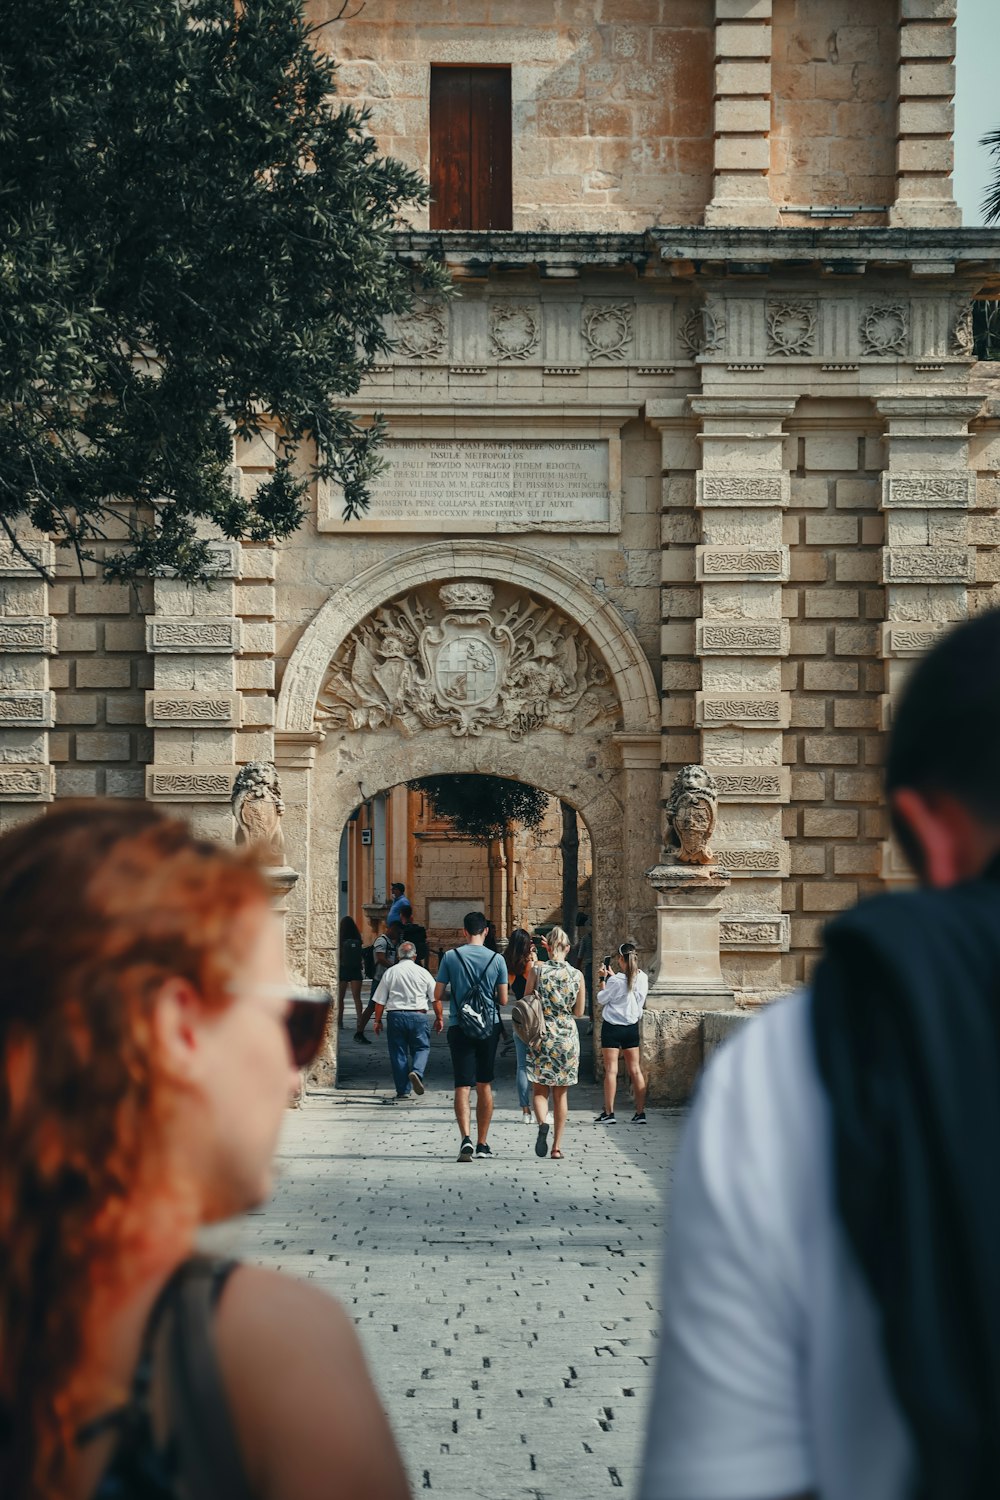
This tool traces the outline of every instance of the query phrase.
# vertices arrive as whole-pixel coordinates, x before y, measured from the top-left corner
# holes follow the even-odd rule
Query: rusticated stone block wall
[[[640,0],[605,6],[551,3],[541,11],[527,0],[460,13],[448,0],[386,0],[350,10],[346,18],[319,33],[319,45],[328,47],[340,64],[339,89],[344,99],[367,105],[380,147],[428,176],[428,105],[430,64],[511,65],[513,124],[514,229],[640,229],[657,222],[699,223],[711,192],[713,159],[712,84],[714,7],[711,0]],[[319,21],[340,10],[339,0],[315,0],[309,10]],[[417,228],[427,225],[425,213],[412,216]]]

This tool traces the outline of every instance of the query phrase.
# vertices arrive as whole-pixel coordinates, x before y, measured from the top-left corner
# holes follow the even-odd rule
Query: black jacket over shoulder
[[[828,929],[813,989],[812,1016],[816,1059],[831,1105],[837,1205],[842,1222],[881,1312],[883,1340],[896,1392],[911,1431],[919,1463],[920,1500],[992,1500],[1000,1490],[1000,870],[996,865],[983,878],[945,890],[877,897],[835,920]]]

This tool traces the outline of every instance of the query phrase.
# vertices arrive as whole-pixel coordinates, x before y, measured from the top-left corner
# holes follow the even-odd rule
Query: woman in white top
[[[648,991],[648,977],[639,967],[635,944],[626,941],[619,949],[618,972],[613,972],[608,959],[601,965],[598,972],[602,987],[596,998],[602,1013],[601,1043],[604,1067],[604,1108],[596,1123],[615,1124],[614,1108],[618,1074],[619,1054],[623,1053],[633,1090],[635,1106],[632,1123],[646,1125],[645,1103],[647,1084],[641,1069],[639,1024]]]

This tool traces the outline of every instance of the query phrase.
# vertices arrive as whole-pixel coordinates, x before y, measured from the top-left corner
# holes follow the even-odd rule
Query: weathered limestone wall
[[[430,64],[510,64],[512,77],[514,229],[641,229],[654,222],[697,223],[712,189],[712,0],[646,0],[641,4],[589,4],[574,0],[553,0],[541,15],[531,0],[515,0],[459,12],[449,0],[370,0],[321,34],[318,41],[338,58],[340,96],[372,108],[371,126],[382,148],[428,176],[428,105]],[[318,0],[309,9],[318,20],[339,10],[339,0]],[[416,228],[426,226],[425,214],[413,216]]]
[[[899,27],[897,0],[773,0],[770,182],[773,201],[787,210],[789,206],[844,207],[872,206],[883,211],[856,216],[851,223],[885,223],[895,196],[895,144],[898,91]],[[781,224],[810,222],[804,215],[783,211]]]

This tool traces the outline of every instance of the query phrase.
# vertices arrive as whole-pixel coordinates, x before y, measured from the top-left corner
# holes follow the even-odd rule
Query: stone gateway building
[[[452,0],[372,0],[318,33],[340,62],[341,94],[368,105],[379,144],[430,176],[435,202],[398,240],[403,258],[444,257],[457,285],[453,301],[420,303],[392,329],[396,349],[355,404],[389,417],[388,466],[362,522],[342,523],[338,496],[319,486],[302,531],[281,548],[218,543],[218,581],[208,590],[159,579],[138,595],[63,566],[48,585],[0,543],[0,816],[9,825],[56,796],[148,796],[217,838],[232,838],[231,787],[242,763],[274,762],[281,783],[285,861],[299,875],[287,898],[291,959],[313,983],[334,978],[348,827],[359,807],[389,809],[395,787],[432,773],[489,772],[527,781],[576,809],[590,842],[595,954],[630,936],[653,963],[657,894],[647,879],[664,843],[662,802],[682,764],[706,765],[719,787],[714,857],[732,876],[719,895],[722,973],[730,1007],[755,1006],[804,979],[828,914],[902,877],[880,797],[882,737],[910,664],[948,624],[1000,598],[1000,402],[974,347],[972,301],[1000,295],[1000,235],[961,228],[950,188],[955,0],[559,0],[456,7]],[[678,1005],[655,1025],[685,1048],[679,1093],[700,1047],[701,1022]],[[247,487],[275,462],[264,439],[236,454]],[[53,563],[49,542],[31,537],[34,557]]]

